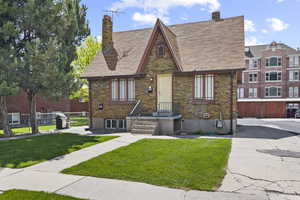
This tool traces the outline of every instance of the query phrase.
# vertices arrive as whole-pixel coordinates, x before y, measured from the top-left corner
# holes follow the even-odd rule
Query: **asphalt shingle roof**
[[[194,71],[235,70],[244,69],[244,16],[226,18],[219,21],[208,21],[180,24],[167,26],[163,24],[165,33],[169,41],[173,48],[176,57],[181,66],[183,72]],[[87,68],[82,77],[87,78],[110,76],[131,75],[136,74],[143,55],[152,33],[153,28],[143,29],[120,32],[114,32],[113,35],[114,46],[120,56],[115,70],[113,71],[108,68],[101,50],[97,55],[91,64]]]

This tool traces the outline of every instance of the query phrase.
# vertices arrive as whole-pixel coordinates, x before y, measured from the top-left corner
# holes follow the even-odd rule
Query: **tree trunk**
[[[28,93],[27,94],[29,104],[30,116],[30,122],[32,134],[36,134],[39,133],[37,121],[36,114],[36,94],[30,92]]]
[[[3,132],[4,130],[4,136],[7,137],[11,137],[13,135],[11,129],[9,125],[7,109],[6,98],[5,96],[0,96],[0,107],[2,122]]]

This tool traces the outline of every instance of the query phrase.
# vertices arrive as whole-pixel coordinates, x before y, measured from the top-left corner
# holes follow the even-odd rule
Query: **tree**
[[[18,10],[15,14],[17,19],[16,24],[18,32],[18,37],[15,41],[15,48],[17,52],[17,56],[22,62],[17,71],[18,73],[17,80],[19,87],[23,89],[26,93],[29,101],[31,129],[33,134],[38,133],[38,128],[36,116],[36,98],[37,94],[42,94],[55,97],[68,95],[74,90],[78,88],[78,84],[74,76],[74,70],[71,63],[76,57],[76,46],[80,45],[83,39],[87,37],[90,33],[86,17],[86,7],[80,5],[80,0],[66,0],[62,1],[44,0],[19,0],[14,5]]]
[[[80,77],[85,70],[86,68],[92,61],[96,55],[101,49],[101,43],[97,41],[97,39],[91,36],[90,36],[88,37],[87,37],[83,45],[79,46],[76,51],[77,57],[77,59],[72,62],[72,66],[74,67],[75,75],[80,85],[80,89],[74,92],[71,96],[72,99],[81,99],[86,102],[88,101],[88,91],[87,80],[85,79],[80,79]]]
[[[12,1],[0,0],[0,108],[1,114],[0,118],[2,122],[2,127],[4,131],[4,135],[8,137],[12,135],[12,132],[9,125],[6,101],[6,97],[12,95],[16,94],[18,90],[15,80],[16,68],[18,64],[17,58],[15,58],[14,53],[15,52],[13,46],[14,40],[17,34],[14,23],[15,21],[14,10],[12,6]]]

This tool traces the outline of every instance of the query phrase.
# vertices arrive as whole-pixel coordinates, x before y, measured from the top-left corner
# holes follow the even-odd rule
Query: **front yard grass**
[[[80,199],[67,196],[65,196],[49,193],[41,192],[37,192],[21,190],[10,190],[8,191],[7,191],[2,194],[0,194],[0,200],[80,200]]]
[[[97,157],[73,167],[63,170],[63,173],[97,177],[117,179],[141,182],[174,188],[203,190],[212,191],[216,189],[220,186],[221,182],[225,175],[226,171],[227,162],[231,148],[231,139],[173,139],[169,140],[161,139],[144,139],[128,146],[120,148]]]
[[[71,117],[70,119],[70,123],[71,127],[86,126],[88,125],[88,118],[86,117]],[[31,127],[24,127],[20,128],[12,128],[13,133],[16,135],[20,135],[28,133],[31,133]],[[45,131],[54,130],[56,129],[56,125],[40,125],[39,128],[40,131]],[[3,134],[3,130],[0,129],[0,137]]]
[[[0,141],[0,167],[17,168],[21,168],[33,165],[62,155],[76,151],[80,149],[85,148],[117,137],[112,136],[84,136],[75,134],[67,133],[63,133],[59,134],[52,134],[32,137],[21,139]]]
[[[31,127],[24,127],[20,128],[13,128],[12,130],[15,135],[19,135],[27,133],[31,133]],[[39,125],[39,130],[41,131],[45,131],[52,130],[56,129],[56,126],[54,125],[41,125],[40,127]],[[3,130],[0,130],[0,135],[3,134]]]

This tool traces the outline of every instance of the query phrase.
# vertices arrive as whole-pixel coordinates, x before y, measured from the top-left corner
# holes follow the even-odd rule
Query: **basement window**
[[[108,129],[126,129],[126,120],[124,119],[106,119],[105,122],[105,128]]]

